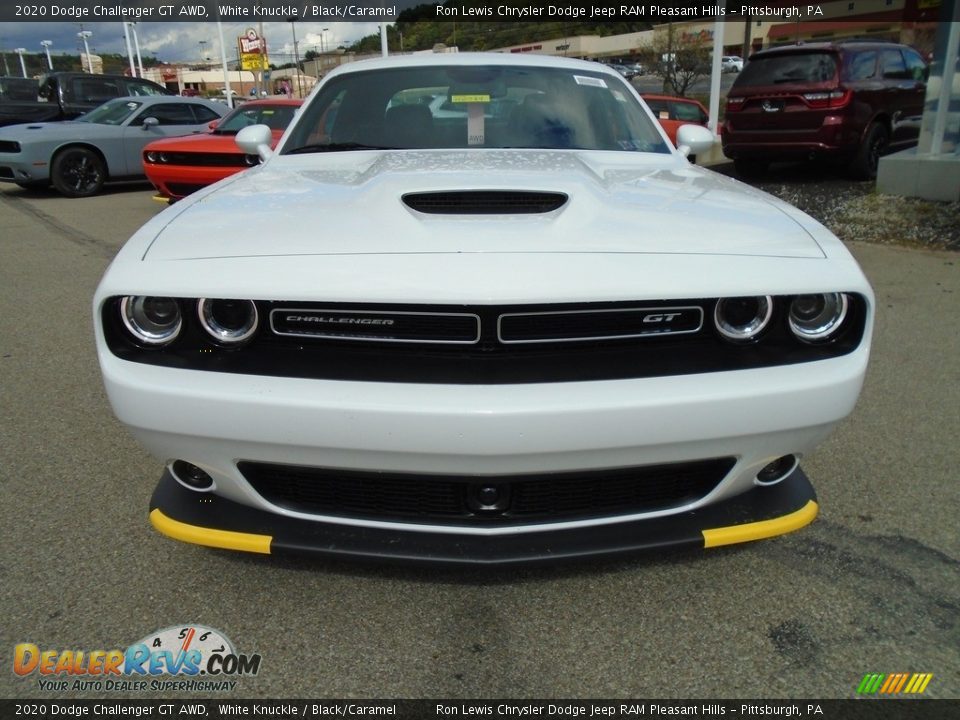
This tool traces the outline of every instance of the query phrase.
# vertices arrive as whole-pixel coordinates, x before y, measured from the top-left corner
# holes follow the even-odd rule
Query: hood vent
[[[567,194],[554,192],[505,191],[451,191],[443,192],[410,193],[402,196],[403,202],[409,207],[421,213],[458,215],[471,214],[535,214],[551,212],[561,207],[568,199]]]

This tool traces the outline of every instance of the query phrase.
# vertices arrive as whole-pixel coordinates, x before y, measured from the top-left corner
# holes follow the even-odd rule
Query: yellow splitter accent
[[[150,514],[150,520],[155,529],[162,534],[174,539],[190,543],[219,548],[267,554],[271,553],[272,536],[239,532],[210,529],[181,522],[168,517],[160,509],[154,509]]]
[[[768,538],[794,531],[806,526],[814,520],[818,513],[818,504],[811,499],[805,506],[794,512],[774,519],[712,529],[702,530],[705,548],[714,547]]]

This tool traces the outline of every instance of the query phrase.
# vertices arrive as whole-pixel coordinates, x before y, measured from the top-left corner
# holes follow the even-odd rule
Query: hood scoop
[[[553,192],[506,191],[453,191],[410,193],[402,195],[403,203],[415,211],[427,214],[460,215],[539,214],[551,212],[563,206],[569,198],[565,193]]]

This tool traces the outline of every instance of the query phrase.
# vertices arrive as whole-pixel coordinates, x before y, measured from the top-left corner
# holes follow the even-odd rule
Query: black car
[[[889,149],[901,149],[916,143],[925,94],[927,67],[919,52],[907,46],[888,42],[844,41],[773,48],[753,54],[728,93],[722,140],[725,155],[734,160],[739,173],[746,175],[760,173],[773,160],[832,158],[847,165],[855,176],[866,179],[875,178],[879,156]]]
[[[34,80],[31,98],[13,99],[0,103],[0,126],[32,122],[47,122],[73,119],[113,98],[132,96],[174,95],[163,86],[145,79],[120,75],[107,75],[76,72],[54,72],[41,77],[38,85]]]

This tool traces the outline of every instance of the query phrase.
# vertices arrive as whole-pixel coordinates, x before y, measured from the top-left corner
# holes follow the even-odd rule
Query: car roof
[[[877,40],[839,40],[821,42],[796,44],[773,47],[757,51],[751,55],[751,60],[756,58],[800,52],[824,52],[857,49],[877,49],[904,48],[909,47],[900,43]]]
[[[599,72],[620,78],[620,75],[601,63],[581,60],[543,55],[521,55],[491,52],[470,52],[468,53],[432,53],[421,55],[392,56],[385,58],[367,59],[341,65],[330,72],[326,77],[369,70],[408,67],[467,66],[485,65],[559,68],[563,69]]]
[[[701,103],[695,99],[677,96],[649,93],[641,93],[641,97],[645,99],[672,101],[690,104],[702,105]]]

